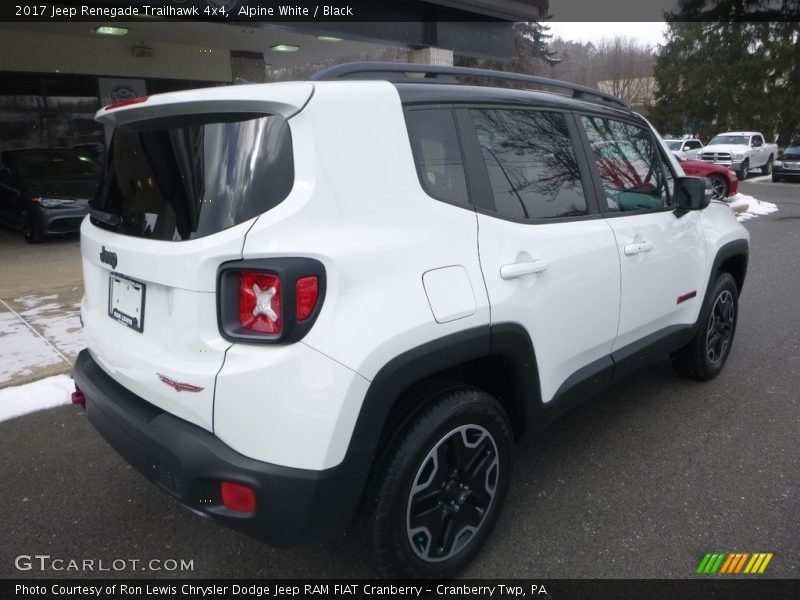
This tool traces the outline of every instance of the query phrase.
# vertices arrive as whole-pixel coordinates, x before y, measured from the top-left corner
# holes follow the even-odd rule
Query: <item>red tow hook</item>
[[[81,390],[76,386],[76,391],[71,394],[71,400],[72,404],[76,405],[85,406],[86,402],[85,396]]]

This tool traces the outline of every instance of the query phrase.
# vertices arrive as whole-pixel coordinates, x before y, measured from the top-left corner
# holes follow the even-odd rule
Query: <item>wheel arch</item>
[[[710,292],[713,280],[719,272],[727,272],[733,277],[736,283],[739,294],[741,294],[747,271],[749,256],[749,243],[744,239],[738,239],[724,245],[718,250],[713,262],[707,287],[706,288],[706,298]]]
[[[376,466],[380,463],[385,450],[393,444],[394,436],[424,403],[424,391],[448,382],[478,387],[495,397],[507,412],[515,435],[520,436],[528,429],[540,398],[537,363],[529,335],[521,325],[508,323],[474,328],[436,339],[406,352],[389,361],[374,377],[365,396],[351,439],[348,453],[367,453],[372,457],[369,473],[365,473],[364,490],[370,491]]]

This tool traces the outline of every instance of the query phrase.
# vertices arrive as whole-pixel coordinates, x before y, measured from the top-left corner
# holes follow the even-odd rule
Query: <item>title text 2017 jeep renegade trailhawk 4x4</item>
[[[610,95],[579,86],[517,75],[418,65],[359,64],[331,67],[309,82],[238,86],[173,93],[130,101],[101,110],[98,119],[114,128],[102,189],[80,233],[86,294],[81,309],[88,349],[80,354],[74,374],[92,423],[127,460],[186,506],[282,547],[333,535],[357,518],[378,571],[385,576],[440,576],[453,573],[477,553],[497,518],[508,486],[513,436],[540,429],[576,401],[602,389],[659,353],[671,353],[678,372],[702,380],[718,375],[730,351],[748,256],[748,235],[725,205],[707,200],[703,179],[687,178],[648,123]],[[568,89],[572,96],[457,84],[457,75],[514,79]]]

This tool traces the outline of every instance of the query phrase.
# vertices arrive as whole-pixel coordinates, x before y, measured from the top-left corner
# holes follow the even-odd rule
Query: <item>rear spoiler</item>
[[[313,84],[306,82],[280,83],[218,87],[184,91],[155,95],[136,102],[113,104],[98,111],[94,117],[100,123],[117,126],[140,121],[182,115],[217,113],[262,113],[277,114],[289,119],[303,109],[313,94]]]

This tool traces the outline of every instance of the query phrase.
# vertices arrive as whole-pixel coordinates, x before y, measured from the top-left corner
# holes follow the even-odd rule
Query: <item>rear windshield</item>
[[[285,199],[293,186],[294,174],[291,137],[287,121],[278,115],[231,114],[164,118],[118,127],[114,132],[107,160],[104,178],[97,197],[93,202],[92,223],[122,234],[152,239],[176,241],[193,239],[213,234],[248,220],[269,210]]]

